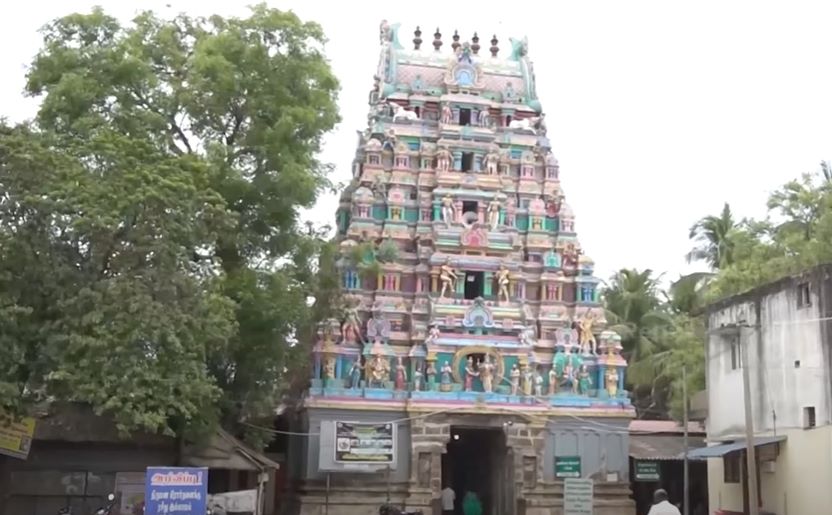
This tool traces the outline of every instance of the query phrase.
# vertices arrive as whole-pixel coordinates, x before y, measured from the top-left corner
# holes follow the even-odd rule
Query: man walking
[[[662,489],[659,489],[654,492],[654,503],[647,515],[681,515],[679,509],[668,501],[668,495],[666,491]]]
[[[455,510],[454,508],[455,502],[455,493],[453,489],[448,485],[441,491],[441,502],[443,515],[453,515]]]

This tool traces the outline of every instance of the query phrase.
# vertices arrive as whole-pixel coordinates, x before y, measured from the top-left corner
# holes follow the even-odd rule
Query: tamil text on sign
[[[169,514],[182,515],[206,515],[208,468],[156,467],[148,467],[146,472],[145,489],[145,515],[165,515]]]
[[[337,421],[335,425],[335,461],[343,463],[367,463],[390,464],[394,463],[395,445],[395,425],[391,423],[382,423],[378,424],[345,422]]]
[[[593,511],[593,483],[591,479],[568,478],[564,480],[564,515],[592,515]]]

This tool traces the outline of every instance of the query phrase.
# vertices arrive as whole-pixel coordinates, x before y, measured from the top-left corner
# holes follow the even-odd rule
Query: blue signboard
[[[145,489],[145,515],[205,515],[207,504],[207,490],[208,468],[151,467],[147,467]]]

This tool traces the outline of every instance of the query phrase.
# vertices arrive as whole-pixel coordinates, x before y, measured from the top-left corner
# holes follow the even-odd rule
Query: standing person
[[[463,503],[463,515],[482,515],[482,506],[480,501],[476,494],[476,493],[470,491],[466,493]]]
[[[654,492],[654,503],[647,515],[681,515],[679,509],[668,501],[668,495],[666,491],[662,489],[659,489]]]
[[[455,499],[455,493],[453,489],[448,484],[441,492],[441,502],[443,515],[453,515],[455,510],[454,511]]]

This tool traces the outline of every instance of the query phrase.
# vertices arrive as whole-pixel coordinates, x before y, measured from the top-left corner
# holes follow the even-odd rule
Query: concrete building
[[[748,505],[743,388],[743,367],[748,367],[756,453],[759,490],[758,503],[763,512],[786,515],[827,512],[832,503],[832,428],[830,421],[832,398],[832,316],[832,265],[825,265],[721,301],[708,307],[707,379],[708,399],[707,431],[709,447],[691,452],[692,457],[708,458],[709,498],[712,513],[747,512]]]

